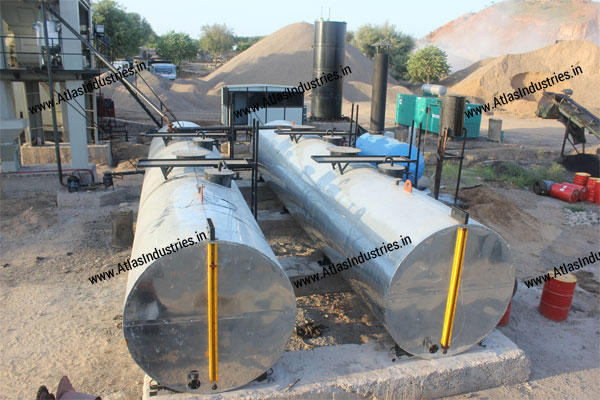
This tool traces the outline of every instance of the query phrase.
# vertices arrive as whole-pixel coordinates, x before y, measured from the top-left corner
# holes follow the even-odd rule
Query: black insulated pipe
[[[381,52],[375,53],[374,63],[374,67],[372,91],[371,111],[370,122],[370,134],[383,134],[385,123],[385,114],[386,102],[387,84],[388,66],[389,54]]]
[[[342,69],[345,65],[345,48],[346,22],[322,21],[315,21],[315,32],[313,49],[313,80],[326,76],[316,88],[312,88],[311,115],[313,119],[330,120],[341,120],[343,80]],[[331,79],[337,75],[339,79]]]
[[[449,137],[463,136],[464,116],[466,100],[465,96],[442,96],[440,112],[439,133],[443,132],[445,128],[447,128]]]

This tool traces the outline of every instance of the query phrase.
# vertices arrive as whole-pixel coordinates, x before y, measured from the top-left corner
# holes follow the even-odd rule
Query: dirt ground
[[[0,399],[23,399],[32,397],[39,386],[43,384],[54,390],[62,375],[68,375],[77,390],[101,395],[103,399],[140,399],[143,373],[130,357],[122,335],[121,318],[126,278],[123,274],[108,281],[92,285],[87,277],[113,267],[129,255],[129,250],[111,249],[110,211],[125,200],[136,211],[136,200],[129,197],[99,207],[57,208],[55,193],[40,193],[28,198],[7,198],[4,194],[0,202],[0,298],[3,308],[0,320]],[[600,250],[600,224],[570,226],[565,203],[508,185],[487,185],[461,190],[461,197],[472,217],[498,231],[510,243],[520,285],[512,303],[510,325],[499,329],[525,351],[532,361],[532,374],[528,383],[463,395],[456,398],[593,398],[600,389],[600,263],[587,266],[576,273],[579,280],[568,321],[559,323],[547,320],[536,311],[542,288],[526,288],[522,281],[539,275],[569,260]],[[349,343],[362,343],[387,337],[385,330],[353,292],[299,297],[296,331],[286,350],[295,350]],[[310,240],[294,222],[283,224],[261,224],[267,238],[277,256],[303,256],[312,262],[321,257]],[[120,169],[126,169],[126,160],[144,156],[147,144],[122,143],[115,149],[121,160]],[[129,176],[115,184],[139,193],[142,176]],[[260,208],[276,210],[279,205],[272,201],[261,203]],[[599,213],[599,207],[588,203],[583,206],[590,213]],[[562,133],[557,130],[551,136],[552,141]],[[36,184],[25,179],[24,184]]]

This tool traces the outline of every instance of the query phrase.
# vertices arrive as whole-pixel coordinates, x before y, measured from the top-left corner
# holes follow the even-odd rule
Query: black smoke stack
[[[463,136],[464,119],[464,115],[466,104],[466,97],[460,96],[453,96],[449,95],[442,97],[440,113],[439,128],[439,133],[443,135],[444,129],[448,129],[448,136],[452,137]]]
[[[341,120],[343,82],[342,73],[342,69],[345,65],[345,50],[346,22],[324,21],[315,21],[314,51],[313,54],[313,79],[318,79],[324,75],[336,73],[340,78],[336,80],[327,79],[322,85],[312,89],[311,112],[312,118],[326,120]]]
[[[371,115],[370,118],[370,134],[383,134],[385,123],[385,112],[386,104],[387,84],[389,53],[389,47],[392,44],[380,42],[373,45],[377,50],[374,59],[374,66],[372,90]]]

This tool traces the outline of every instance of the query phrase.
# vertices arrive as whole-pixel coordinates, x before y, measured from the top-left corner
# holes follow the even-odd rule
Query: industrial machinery
[[[425,358],[439,358],[461,353],[478,343],[493,330],[503,315],[513,293],[515,274],[508,245],[497,233],[451,208],[416,190],[412,190],[408,181],[402,186],[398,184],[401,180],[380,172],[368,163],[350,163],[353,155],[342,157],[330,165],[321,162],[344,152],[339,146],[334,147],[320,138],[306,134],[296,141],[276,130],[260,130],[259,166],[263,177],[297,221],[320,245],[324,253],[383,323],[398,346],[408,353]],[[271,125],[290,125],[284,121],[273,121]],[[379,256],[361,259],[359,255],[374,254]],[[340,168],[343,162],[350,162],[345,168]]]
[[[291,283],[266,241],[235,182],[231,180],[233,172],[226,168],[170,167],[167,174],[164,168],[147,168],[144,179],[130,264],[123,318],[124,336],[133,359],[146,373],[160,384],[174,390],[193,393],[216,393],[239,387],[264,374],[281,355],[292,332],[296,317],[295,298]],[[188,162],[219,157],[218,152],[205,149],[205,140],[175,139],[167,141],[155,136],[148,155],[151,160],[182,160]],[[190,123],[180,123],[185,127],[199,127]],[[134,260],[145,261],[134,268]],[[159,255],[151,260],[150,254]]]
[[[585,128],[590,133],[600,138],[600,118],[594,115],[588,110],[573,100],[571,96],[573,92],[569,89],[565,89],[562,93],[556,93],[544,91],[542,98],[538,101],[538,107],[536,111],[536,116],[546,119],[556,119],[565,126],[565,132],[560,156],[564,156],[565,145],[568,140],[578,154],[580,152],[575,146],[582,143],[582,153],[585,153],[585,146],[586,142],[585,133]]]

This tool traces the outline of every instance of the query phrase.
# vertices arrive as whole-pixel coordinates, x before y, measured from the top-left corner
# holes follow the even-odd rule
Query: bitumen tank
[[[280,357],[293,330],[296,316],[295,296],[291,284],[257,224],[235,182],[222,179],[233,171],[204,167],[173,167],[166,180],[160,168],[148,168],[144,178],[131,257],[127,268],[129,272],[123,316],[123,331],[131,356],[144,372],[160,384],[177,391],[195,393],[216,393],[240,387],[265,373]],[[147,158],[155,160],[182,158],[218,158],[218,152],[202,148],[203,143],[192,140],[172,140],[166,146],[161,138],[154,138]],[[214,341],[209,345],[209,316],[213,304],[215,313]],[[214,226],[214,240],[207,234],[209,218]],[[210,303],[209,296],[214,290],[216,302]],[[198,126],[187,122],[184,126]],[[213,279],[210,271],[216,271]],[[209,286],[214,278],[215,286]]]
[[[465,351],[478,343],[492,331],[504,313],[513,293],[515,272],[508,244],[494,231],[472,219],[465,224],[452,214],[451,208],[416,190],[411,190],[409,183],[398,185],[399,180],[380,172],[376,167],[366,163],[349,164],[343,171],[329,164],[316,162],[311,156],[337,154],[342,152],[318,137],[305,135],[296,143],[288,137],[267,129],[260,131],[259,165],[263,177],[295,219],[316,242],[331,262],[329,272],[341,275],[364,300],[374,315],[380,319],[398,346],[409,353],[427,359],[451,356]],[[272,125],[291,125],[284,121],[273,121]],[[448,326],[452,335],[443,343]],[[448,319],[448,310],[453,307],[452,318]],[[328,277],[324,269],[320,279]]]

